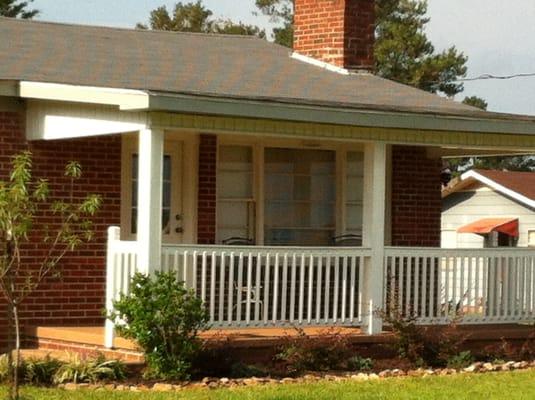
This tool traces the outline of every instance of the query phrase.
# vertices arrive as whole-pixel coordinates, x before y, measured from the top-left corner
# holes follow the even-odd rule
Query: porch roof
[[[298,57],[293,57],[289,49],[257,38],[232,35],[210,35],[84,26],[0,18],[0,56],[3,61],[0,65],[0,81],[26,81],[145,91],[151,97],[145,109],[188,111],[176,108],[176,102],[184,98],[173,99],[174,110],[169,109],[169,101],[152,102],[153,97],[187,96],[204,100],[217,99],[256,101],[261,108],[274,103],[282,107],[299,106],[313,106],[326,109],[335,108],[342,111],[361,110],[383,113],[412,113],[451,117],[487,122],[474,130],[513,133],[535,133],[534,118],[484,112],[469,106],[370,74],[344,74],[309,63]],[[500,125],[500,122],[521,122],[524,126],[519,130]],[[312,121],[312,112],[306,108],[305,112]],[[355,117],[347,123],[355,125]],[[411,127],[421,128],[415,121]],[[410,128],[407,124],[396,127]],[[288,119],[282,114],[278,119]]]

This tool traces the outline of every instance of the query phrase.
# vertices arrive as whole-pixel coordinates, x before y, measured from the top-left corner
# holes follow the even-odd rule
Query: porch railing
[[[361,326],[370,306],[364,301],[370,265],[372,250],[363,248],[337,248],[233,246],[163,245],[161,271],[173,273],[202,299],[209,313],[210,325],[215,328],[336,325]],[[458,316],[460,323],[513,323],[535,319],[535,251],[531,249],[468,249],[402,248],[386,247],[384,253],[384,285],[376,289],[383,293],[383,303],[376,306],[390,313],[396,312],[413,317],[419,324],[435,324],[446,323]],[[120,241],[118,228],[111,228],[108,246],[107,293],[106,305],[109,311],[121,293],[128,293],[131,278],[139,268],[136,242]],[[111,347],[113,342],[113,325],[107,321],[106,345]]]
[[[209,311],[210,325],[217,327],[304,325],[360,325],[362,313],[362,290],[365,258],[369,256],[369,249],[332,248],[264,247],[200,246],[164,245],[162,259],[162,271],[173,272],[199,295]]]
[[[470,324],[479,323],[509,323],[535,319],[535,252],[531,249],[446,249],[424,248],[385,248],[385,282],[384,303],[387,311],[414,317],[421,324],[446,323],[457,317],[460,323]]]

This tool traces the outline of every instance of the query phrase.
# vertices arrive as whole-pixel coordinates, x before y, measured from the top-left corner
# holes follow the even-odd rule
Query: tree
[[[463,101],[463,103],[483,110],[487,110],[488,104],[485,100],[476,96],[472,96],[468,97],[467,95]]]
[[[240,23],[235,23],[229,20],[212,19],[213,12],[203,5],[201,0],[198,0],[194,3],[188,3],[184,4],[179,1],[175,6],[171,16],[166,6],[159,7],[151,11],[148,25],[138,23],[136,27],[139,29],[147,29],[172,31],[189,32],[214,33],[225,34],[248,35],[252,35],[264,38],[266,33],[257,26]]]
[[[0,16],[15,18],[30,19],[39,14],[39,10],[28,10],[27,7],[29,7],[29,3],[33,2],[33,0],[24,1],[12,0],[0,0]]]
[[[434,47],[425,34],[425,27],[429,20],[426,16],[427,10],[427,0],[376,0],[376,32],[375,55],[375,70],[378,75],[434,93],[442,93],[448,96],[453,96],[463,91],[463,84],[456,80],[466,75],[467,69],[467,57],[453,46],[441,52],[436,52]],[[293,0],[255,0],[255,4],[261,13],[271,17],[272,22],[277,22],[282,25],[274,30],[274,42],[288,47],[292,47],[293,37]]]
[[[91,219],[100,207],[101,199],[99,195],[89,195],[81,199],[74,197],[75,182],[82,176],[81,166],[76,162],[69,162],[65,168],[65,175],[70,183],[66,200],[52,194],[46,179],[34,179],[32,175],[32,160],[30,151],[13,156],[11,173],[7,181],[0,182],[0,291],[8,306],[8,328],[10,336],[15,335],[15,346],[8,352],[12,378],[11,399],[18,399],[18,374],[20,363],[20,331],[19,312],[21,304],[42,284],[47,277],[60,275],[61,271],[60,261],[69,252],[74,250],[84,243],[92,240],[93,234]],[[31,260],[23,256],[25,247],[30,243],[44,243],[46,250],[43,256],[32,255]],[[52,227],[33,226],[40,214],[54,216],[57,221]],[[11,356],[15,349],[15,361]]]

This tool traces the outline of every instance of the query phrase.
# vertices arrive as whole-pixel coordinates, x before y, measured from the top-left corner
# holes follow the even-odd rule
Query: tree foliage
[[[124,337],[134,339],[144,351],[148,366],[148,375],[155,378],[188,379],[192,364],[200,348],[200,344],[197,337],[198,331],[207,329],[208,315],[202,302],[195,294],[193,290],[188,290],[183,283],[178,281],[175,274],[170,273],[166,274],[162,273],[152,277],[137,274],[132,278],[131,291],[128,295],[122,295],[118,301],[114,302],[114,311],[108,317],[117,324],[118,333]]]
[[[148,25],[140,23],[136,24],[138,29],[147,29],[183,32],[211,33],[245,35],[252,35],[265,38],[265,31],[256,26],[242,23],[235,23],[230,20],[212,19],[213,12],[205,7],[200,0],[194,2],[186,3],[178,2],[170,14],[166,6],[162,6],[151,11]]]
[[[472,96],[468,97],[467,95],[463,101],[463,103],[483,110],[487,110],[488,104],[485,100],[476,96]]]
[[[34,9],[28,9],[29,5],[33,0],[24,1],[14,0],[0,0],[0,16],[15,18],[30,19],[34,17],[39,14],[39,11]]]
[[[24,152],[13,157],[11,172],[8,181],[0,181],[0,292],[8,305],[9,334],[14,330],[16,351],[15,366],[12,371],[13,383],[12,398],[18,398],[18,374],[20,359],[20,335],[19,310],[21,305],[43,282],[48,277],[61,274],[60,261],[67,253],[92,240],[93,236],[92,218],[100,207],[101,199],[99,195],[89,195],[81,199],[74,197],[75,182],[82,177],[81,165],[74,161],[67,164],[65,168],[65,175],[69,182],[67,197],[63,199],[53,194],[46,179],[35,179],[32,174],[32,160],[30,152]],[[25,246],[32,243],[42,243],[46,251],[40,256],[35,254],[30,258],[24,256]],[[33,226],[40,215],[51,215],[58,222],[51,226]]]

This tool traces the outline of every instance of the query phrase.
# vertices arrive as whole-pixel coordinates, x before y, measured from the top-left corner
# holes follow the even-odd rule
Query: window
[[[345,230],[344,234],[362,235],[363,215],[363,203],[364,171],[364,157],[362,152],[347,152],[346,173],[346,213]]]
[[[165,155],[163,161],[163,181],[162,204],[162,233],[166,235],[170,234],[171,210],[171,204],[172,192],[171,187],[172,183],[171,176],[172,172],[171,157],[170,155]],[[131,165],[132,166],[131,175],[132,180],[131,185],[132,190],[131,193],[131,234],[137,234],[137,218],[138,186],[138,154],[132,154]]]
[[[531,247],[535,247],[535,230],[529,230],[528,233],[528,246]]]
[[[273,148],[265,148],[264,181],[264,195],[265,199],[264,210],[264,240],[267,245],[329,245],[335,232],[336,176],[336,155],[335,151]]]
[[[234,237],[254,240],[255,218],[255,206],[253,192],[253,163],[252,148],[247,146],[228,146],[219,146],[219,156],[217,182],[218,203],[217,208],[217,236],[219,242]]]

